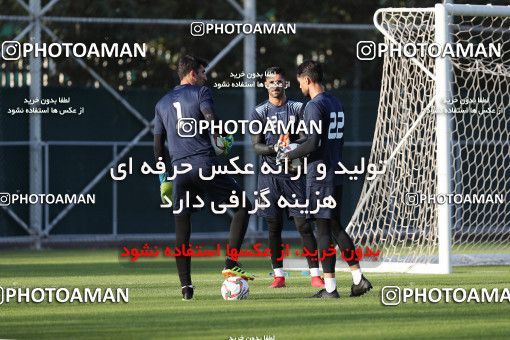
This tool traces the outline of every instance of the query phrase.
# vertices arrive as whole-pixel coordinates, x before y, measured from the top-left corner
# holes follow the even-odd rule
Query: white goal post
[[[501,56],[457,56],[445,55],[435,58],[428,55],[417,55],[412,58],[385,55],[378,115],[370,159],[370,163],[386,162],[387,172],[372,181],[365,181],[359,202],[347,229],[357,244],[380,249],[383,255],[378,262],[364,263],[368,270],[379,271],[425,273],[450,273],[452,264],[510,264],[510,6],[492,6],[439,4],[432,8],[390,8],[378,10],[374,16],[375,27],[384,35],[385,44],[462,44],[501,45]]]

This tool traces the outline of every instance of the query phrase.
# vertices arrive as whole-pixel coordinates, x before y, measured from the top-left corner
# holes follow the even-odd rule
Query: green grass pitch
[[[338,272],[338,282],[341,298],[337,300],[304,299],[316,291],[299,272],[291,272],[286,289],[267,289],[271,281],[269,259],[249,259],[242,261],[246,269],[254,272],[258,277],[250,286],[250,299],[239,301],[223,301],[220,294],[222,260],[218,258],[194,259],[192,266],[196,300],[182,301],[173,259],[161,258],[132,263],[119,260],[119,250],[48,250],[40,251],[0,251],[0,287],[65,287],[70,288],[129,287],[129,303],[112,304],[44,303],[38,304],[12,303],[0,305],[0,338],[40,338],[154,339],[222,339],[273,336],[277,339],[342,339],[385,338],[389,339],[450,338],[510,338],[510,303],[466,303],[408,304],[392,307],[381,305],[379,292],[383,286],[424,287],[504,288],[510,286],[510,271],[508,267],[487,266],[483,267],[455,267],[453,275],[367,274],[375,288],[368,295],[358,298],[348,298],[351,281],[350,273]]]

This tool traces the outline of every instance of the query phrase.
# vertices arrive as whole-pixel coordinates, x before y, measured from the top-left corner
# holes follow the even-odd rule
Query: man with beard
[[[168,180],[168,173],[160,175],[160,183],[162,196],[171,196],[174,210],[176,242],[176,246],[188,249],[190,240],[192,208],[183,206],[188,192],[190,197],[194,197],[198,194],[207,194],[215,203],[220,204],[228,200],[234,190],[241,200],[242,190],[233,177],[225,174],[216,175],[212,181],[201,180],[200,170],[208,176],[212,173],[212,168],[218,164],[217,155],[211,141],[211,136],[209,131],[182,137],[185,132],[183,120],[192,120],[197,123],[204,119],[211,123],[219,120],[215,113],[210,89],[204,85],[207,79],[205,69],[207,62],[200,58],[186,54],[180,59],[177,71],[181,83],[160,99],[155,108],[154,141],[154,153],[157,161],[160,157],[168,164],[163,146],[166,138],[172,166],[180,170],[184,163],[192,164],[192,170],[176,176],[173,183],[173,189]],[[239,252],[247,229],[249,217],[248,212],[252,209],[250,201],[247,206],[235,208],[230,225],[229,246]],[[187,256],[176,256],[177,267],[182,289],[183,300],[192,300],[194,288],[191,279],[191,258]],[[238,261],[227,256],[222,274],[226,276],[238,276],[248,280],[253,280],[255,276],[240,268]],[[214,136],[214,140],[225,138],[219,136]]]
[[[292,202],[296,200],[300,203],[304,203],[305,184],[303,175],[297,179],[291,180],[292,174],[280,170],[280,174],[268,174],[258,173],[258,192],[269,190],[266,197],[271,204],[268,208],[258,210],[257,215],[264,218],[268,226],[269,234],[269,246],[271,250],[271,258],[274,275],[273,283],[268,287],[273,288],[285,287],[285,278],[283,269],[282,242],[283,217],[284,213],[293,219],[302,240],[303,246],[316,255],[317,243],[310,224],[306,221],[304,213],[298,208],[289,208],[286,212],[276,204],[282,195],[287,201]],[[268,100],[256,106],[251,115],[251,121],[258,120],[263,127],[270,123],[277,127],[282,125],[287,126],[288,124],[296,126],[301,119],[304,105],[300,102],[288,99],[285,93],[286,83],[284,72],[280,67],[271,67],[265,71],[265,86],[268,91]],[[265,163],[273,169],[278,170],[280,166],[275,159],[280,145],[279,141],[281,134],[273,131],[267,131],[252,136],[252,143],[256,153],[261,157],[261,166]],[[324,288],[324,282],[320,275],[318,257],[308,256],[307,260],[311,276],[311,286]],[[289,138],[292,142],[301,136],[289,134]],[[303,133],[301,137],[306,137]]]

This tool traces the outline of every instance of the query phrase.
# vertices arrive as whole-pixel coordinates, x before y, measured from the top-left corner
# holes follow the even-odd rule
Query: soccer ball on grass
[[[224,300],[237,300],[246,299],[249,294],[249,287],[247,281],[239,277],[228,277],[223,283],[221,287],[221,294]]]

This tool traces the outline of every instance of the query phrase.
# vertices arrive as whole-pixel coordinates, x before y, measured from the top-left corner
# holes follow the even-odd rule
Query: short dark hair
[[[306,60],[298,66],[297,71],[297,77],[308,76],[314,83],[318,83],[322,82],[323,78],[323,73],[321,64],[312,60]]]
[[[207,67],[208,63],[206,60],[192,55],[184,55],[179,59],[177,72],[180,80],[181,80],[193,70],[193,71],[198,72],[201,66],[206,67]]]
[[[285,78],[285,73],[283,69],[281,67],[277,66],[274,66],[267,68],[264,73],[264,80],[266,80],[268,76],[278,74]]]

